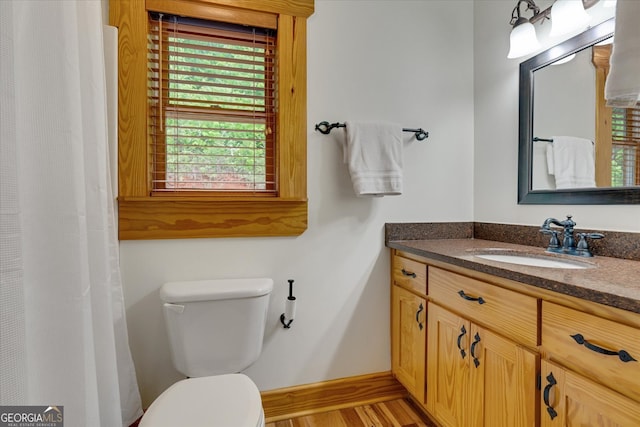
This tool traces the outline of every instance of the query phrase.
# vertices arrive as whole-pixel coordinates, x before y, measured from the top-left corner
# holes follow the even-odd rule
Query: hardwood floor
[[[396,399],[389,401],[320,413],[279,421],[266,423],[266,427],[438,427],[424,415],[414,405],[409,399]]]

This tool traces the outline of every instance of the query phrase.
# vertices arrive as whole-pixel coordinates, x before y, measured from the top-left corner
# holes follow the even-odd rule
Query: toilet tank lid
[[[269,294],[273,288],[273,280],[269,278],[244,278],[242,279],[218,279],[195,281],[168,282],[163,285],[160,290],[160,297],[162,301],[170,303],[206,301],[257,297]]]

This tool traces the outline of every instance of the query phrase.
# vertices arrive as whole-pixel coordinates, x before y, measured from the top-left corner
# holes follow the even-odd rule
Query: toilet
[[[163,302],[163,310],[170,343],[172,361],[176,369],[188,378],[177,382],[164,391],[150,406],[140,421],[139,427],[265,427],[260,391],[249,377],[239,373],[255,362],[261,353],[269,298],[273,285],[272,278],[251,279],[227,279],[164,283],[160,290],[160,297]]]

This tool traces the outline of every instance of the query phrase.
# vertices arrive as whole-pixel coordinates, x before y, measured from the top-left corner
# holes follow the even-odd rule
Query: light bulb
[[[552,27],[550,33],[550,37],[557,37],[580,30],[584,30],[588,25],[591,19],[584,9],[582,0],[557,0],[553,5],[551,9],[551,17]]]
[[[537,39],[534,26],[527,20],[523,18],[523,22],[514,26],[510,34],[510,49],[507,58],[518,58],[529,54],[539,49],[540,45]]]

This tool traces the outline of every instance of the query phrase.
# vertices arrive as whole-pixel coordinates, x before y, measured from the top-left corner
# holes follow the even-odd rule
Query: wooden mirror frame
[[[623,187],[547,190],[532,190],[533,132],[534,72],[541,69],[562,58],[590,47],[612,36],[614,31],[614,19],[612,18],[525,61],[520,64],[519,113],[519,144],[518,167],[518,204],[580,204],[584,205],[613,204],[640,204],[640,187]]]

